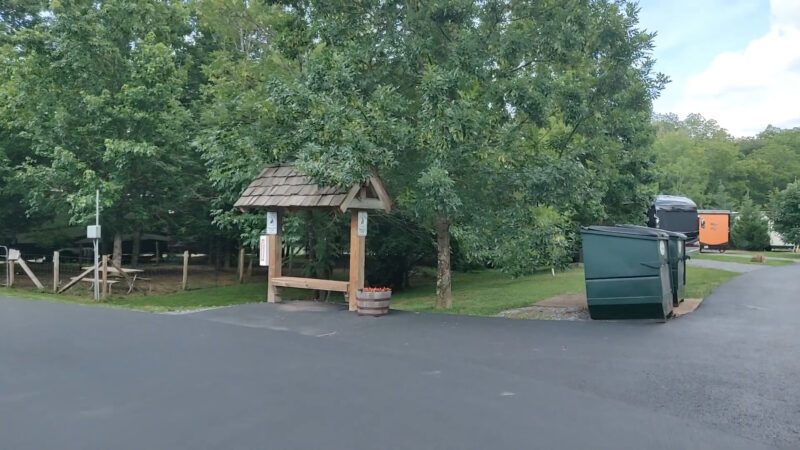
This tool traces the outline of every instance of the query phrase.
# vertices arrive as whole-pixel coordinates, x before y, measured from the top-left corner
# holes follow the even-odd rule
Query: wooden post
[[[365,266],[365,236],[358,236],[358,211],[353,209],[351,213],[350,236],[350,252],[349,273],[348,302],[350,311],[357,311],[356,290],[364,287],[365,277],[364,264]]]
[[[155,264],[153,264],[157,266],[159,264],[160,256],[160,247],[159,242],[157,239],[155,242]]]
[[[181,287],[182,291],[187,289],[188,275],[188,268],[189,264],[190,254],[188,250],[185,250],[183,257],[183,270]]]
[[[53,293],[57,293],[60,280],[60,251],[54,251],[53,256]]]
[[[44,286],[42,284],[29,267],[23,258],[18,259],[18,263],[25,273],[39,290],[44,290]]]
[[[239,283],[244,283],[245,258],[245,250],[242,245],[239,250],[238,261],[238,277]]]
[[[108,285],[107,281],[108,281],[107,277],[108,271],[107,273],[108,263],[108,255],[102,255],[101,266],[101,286],[100,284],[101,298],[102,300],[106,300],[108,295]],[[96,279],[95,282],[99,282]]]
[[[268,257],[269,264],[268,273],[267,299],[269,303],[276,303],[281,301],[280,293],[278,287],[273,285],[272,279],[281,276],[282,258],[282,215],[279,211],[277,214],[277,233],[268,235],[269,250]]]
[[[14,286],[15,278],[15,262],[12,260],[8,260],[8,287],[12,287]]]

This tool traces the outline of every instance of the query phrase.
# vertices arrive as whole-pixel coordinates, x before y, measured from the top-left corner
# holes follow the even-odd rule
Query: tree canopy
[[[95,189],[101,189],[105,224],[119,234],[156,228],[191,243],[216,238],[253,247],[263,226],[263,217],[232,208],[241,191],[266,163],[293,162],[322,185],[349,185],[377,172],[397,200],[394,211],[374,222],[386,236],[368,240],[370,262],[382,255],[399,261],[369,272],[371,279],[404,284],[414,263],[437,263],[441,306],[449,306],[449,266],[491,266],[517,275],[568,264],[575,256],[579,225],[644,221],[648,204],[656,193],[687,195],[706,208],[737,208],[748,194],[758,209],[793,182],[800,169],[800,131],[769,128],[755,138],[734,139],[715,122],[699,115],[653,117],[652,102],[669,80],[653,70],[653,34],[639,27],[635,2],[603,0],[478,1],[474,0],[260,1],[202,0],[186,1],[63,0],[58,2],[18,1],[0,8],[0,197],[0,235],[48,224],[85,224]],[[334,226],[337,220],[309,213],[287,220],[286,246],[304,249],[313,273],[331,271],[346,236]]]
[[[784,190],[775,194],[772,205],[772,217],[775,229],[786,239],[786,241],[795,245],[800,245],[800,183],[794,182],[788,185]]]

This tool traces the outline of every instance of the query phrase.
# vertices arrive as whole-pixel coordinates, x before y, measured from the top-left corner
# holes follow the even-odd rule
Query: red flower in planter
[[[392,288],[386,287],[365,287],[361,290],[364,292],[390,292]]]

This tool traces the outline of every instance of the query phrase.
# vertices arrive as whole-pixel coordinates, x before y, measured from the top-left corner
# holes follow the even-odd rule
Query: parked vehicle
[[[779,233],[774,230],[774,225],[772,221],[767,218],[769,227],[770,245],[770,250],[775,251],[786,251],[795,252],[796,246],[790,243],[785,242],[783,238]]]
[[[698,210],[699,224],[699,243],[700,251],[707,250],[715,250],[724,251],[729,247],[730,241],[730,223],[731,211],[725,210]]]
[[[648,225],[650,227],[684,234],[687,238],[687,244],[697,241],[699,233],[698,213],[696,204],[690,199],[685,197],[670,195],[658,195],[652,204],[648,214],[649,218]]]

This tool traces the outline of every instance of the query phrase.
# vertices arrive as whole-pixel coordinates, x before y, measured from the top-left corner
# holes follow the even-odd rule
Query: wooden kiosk
[[[279,288],[288,287],[343,292],[348,300],[350,312],[356,310],[356,290],[364,287],[365,277],[364,266],[365,262],[366,210],[381,210],[389,212],[391,208],[391,200],[379,177],[373,176],[363,182],[347,189],[317,186],[309,177],[298,172],[293,164],[268,165],[242,194],[234,205],[243,211],[258,209],[273,213],[276,223],[272,232],[268,228],[268,277],[267,298],[270,303],[281,302]],[[350,239],[349,281],[342,281],[282,276],[282,241],[281,237],[282,217],[286,212],[317,209],[338,212],[351,211]],[[359,217],[363,224],[359,233]]]

